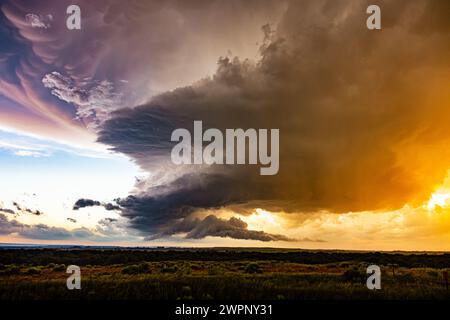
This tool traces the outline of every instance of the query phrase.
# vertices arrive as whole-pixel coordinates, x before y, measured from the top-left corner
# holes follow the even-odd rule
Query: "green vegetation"
[[[255,263],[252,263],[248,264],[245,270],[246,270],[246,272],[251,274],[258,273],[262,273],[262,271],[259,265],[260,264]]]
[[[294,299],[449,299],[450,295],[445,286],[442,272],[450,267],[450,254],[363,253],[331,251],[295,251],[266,249],[260,250],[183,250],[86,250],[29,249],[25,250],[0,250],[0,300],[41,299],[160,299],[182,300],[199,299],[273,299],[277,300]],[[366,267],[371,264],[379,265],[382,272],[382,290],[373,291],[366,288]],[[82,290],[71,290],[66,289],[66,265],[75,264],[81,266]]]
[[[49,264],[54,266],[51,267],[53,271],[65,271],[67,269],[66,265],[62,264]]]
[[[129,275],[141,274],[150,272],[150,270],[148,264],[144,263],[142,263],[138,265],[131,265],[127,266],[122,269],[122,274],[131,274]]]

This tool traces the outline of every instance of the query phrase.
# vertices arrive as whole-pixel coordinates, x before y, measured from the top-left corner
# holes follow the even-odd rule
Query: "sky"
[[[44,0],[38,1],[0,0],[0,243],[81,244],[139,246],[231,246],[364,250],[450,251],[450,89],[450,2],[435,0],[393,1],[276,0],[188,1],[125,1],[112,0],[86,1]],[[195,120],[201,120],[205,128],[239,128],[280,129],[279,168],[277,175],[262,176],[253,165],[176,165],[171,160],[171,133],[178,128],[191,128]],[[376,3],[381,8],[381,30],[368,30],[366,7]],[[80,6],[81,28],[70,30],[66,24],[68,6],[74,4]]]

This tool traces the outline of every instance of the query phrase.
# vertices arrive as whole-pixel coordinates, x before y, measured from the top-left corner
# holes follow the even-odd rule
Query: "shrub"
[[[167,265],[165,263],[161,269],[161,273],[176,273],[178,269],[176,266],[169,266]]]
[[[122,274],[139,274],[146,273],[150,272],[150,270],[147,263],[142,263],[138,265],[131,265],[127,266],[122,269]]]
[[[201,298],[201,300],[214,300],[213,296],[209,295],[211,294],[205,293],[204,293]]]
[[[222,268],[219,266],[215,264],[209,264],[208,267],[207,272],[208,270],[208,275],[214,275],[212,276],[222,275],[224,273]]]
[[[178,268],[177,273],[177,275],[183,276],[184,275],[190,275],[192,272],[191,266],[188,264],[186,265],[182,265]]]
[[[0,274],[9,275],[13,275],[20,274],[20,268],[18,266],[14,265],[6,265],[8,266],[4,266],[4,269],[0,271]]]
[[[246,266],[245,271],[247,273],[253,274],[258,273],[262,273],[262,271],[260,267],[257,263],[250,263]]]
[[[344,281],[351,282],[364,282],[367,277],[366,273],[361,270],[361,269],[355,267],[345,271],[342,276],[344,280]]]
[[[28,271],[27,269],[25,273],[29,275],[34,275],[39,274],[42,272],[39,269],[32,267],[28,269]]]
[[[65,271],[66,271],[67,267],[66,269],[66,265],[62,264],[57,265],[59,264],[55,265],[54,265],[52,270],[56,272]]]
[[[406,272],[407,273],[402,273],[399,277],[399,279],[403,282],[413,282],[415,281],[415,277],[410,273]]]

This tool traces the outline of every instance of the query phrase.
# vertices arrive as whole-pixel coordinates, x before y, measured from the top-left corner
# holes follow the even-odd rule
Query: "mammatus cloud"
[[[106,119],[110,113],[122,105],[121,95],[114,92],[114,87],[112,83],[106,80],[100,81],[96,81],[86,80],[78,84],[71,78],[62,75],[55,71],[45,75],[42,80],[43,85],[51,90],[51,93],[60,99],[76,106],[76,116],[84,120],[88,126],[96,126]]]
[[[158,235],[179,220],[188,219],[198,210],[231,207],[239,214],[259,207],[269,210],[291,212],[314,212],[319,210],[342,212],[401,208],[406,204],[416,205],[426,200],[435,185],[442,181],[450,165],[450,136],[447,129],[450,118],[450,93],[446,88],[450,80],[449,49],[445,44],[450,42],[450,11],[445,1],[383,1],[383,32],[373,32],[365,27],[367,2],[322,1],[292,1],[274,32],[265,27],[263,32],[271,38],[260,47],[261,57],[257,62],[241,59],[220,58],[215,76],[152,98],[148,103],[133,108],[118,110],[101,127],[98,141],[111,145],[113,150],[129,155],[145,170],[152,172],[151,177],[131,196],[119,202],[123,216],[128,218],[132,226],[151,237]],[[170,162],[170,134],[174,128],[192,129],[193,120],[202,120],[204,125],[211,128],[280,128],[280,170],[277,176],[261,176],[251,166],[221,166],[173,168]],[[229,226],[229,222],[211,219],[196,222],[204,231],[192,227],[192,236],[214,234],[209,225]],[[238,234],[240,230],[229,229],[215,234]],[[432,28],[426,27],[429,21],[435,21]]]
[[[53,21],[53,17],[51,14],[45,15],[41,15],[30,13],[25,15],[25,20],[29,23],[31,27],[36,28],[47,29],[51,27],[51,22]]]
[[[81,8],[82,28],[80,32],[66,29],[67,7],[73,3],[69,0],[26,1],[18,0],[3,0],[0,10],[0,83],[0,124],[31,133],[74,144],[91,145],[95,133],[87,130],[84,126],[95,127],[120,100],[122,106],[132,106],[145,101],[155,94],[194,80],[213,72],[211,67],[216,57],[233,46],[234,52],[254,56],[259,26],[267,21],[277,19],[283,9],[278,0],[256,0],[225,2],[218,0],[203,0],[190,3],[183,1],[136,0],[125,2],[118,2],[114,0],[76,1]],[[43,77],[48,88],[42,84]]]

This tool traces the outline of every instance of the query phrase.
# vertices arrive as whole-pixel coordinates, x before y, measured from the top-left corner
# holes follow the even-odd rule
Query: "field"
[[[444,272],[450,268],[450,253],[378,253],[335,251],[319,251],[260,249],[98,249],[79,248],[60,249],[0,249],[0,300],[80,299],[89,300],[145,299],[168,300],[215,299],[224,300],[233,299],[284,300],[299,299],[316,300],[331,299],[335,300],[400,299],[449,299],[450,295],[443,276]],[[381,267],[381,290],[369,290],[366,286],[366,267],[372,263]],[[66,283],[68,265],[78,265],[81,269],[81,290],[67,290]]]

